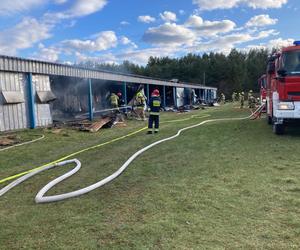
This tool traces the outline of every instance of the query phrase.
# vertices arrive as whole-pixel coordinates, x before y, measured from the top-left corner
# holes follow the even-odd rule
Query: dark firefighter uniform
[[[148,123],[148,134],[152,134],[153,128],[153,123],[155,123],[155,127],[154,132],[157,133],[158,133],[159,129],[159,117],[161,106],[161,99],[159,96],[159,92],[158,90],[154,90],[149,101],[149,109],[150,111]]]

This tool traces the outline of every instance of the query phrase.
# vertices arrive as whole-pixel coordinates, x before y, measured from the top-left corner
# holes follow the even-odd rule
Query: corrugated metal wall
[[[14,130],[27,128],[29,124],[28,118],[28,113],[27,102],[16,104],[4,104],[4,100],[2,94],[0,94],[0,131]],[[0,72],[0,91],[17,91],[23,94],[25,100],[27,100],[27,90],[26,85],[27,87],[26,75],[24,74],[18,73]]]
[[[35,107],[36,121],[36,125],[39,127],[43,127],[48,126],[52,124],[52,117],[50,109],[50,105],[46,103],[39,103],[35,97]],[[43,75],[33,75],[32,79],[34,92],[34,96],[36,97],[36,91],[51,91],[50,83],[50,79],[49,76]]]
[[[30,126],[28,106],[28,82],[26,74],[20,73],[16,73],[6,72],[0,71],[0,132],[5,131],[22,129],[29,128]],[[42,127],[47,126],[52,124],[52,117],[50,108],[50,104],[44,104],[37,102],[36,91],[51,91],[49,76],[43,75],[33,75],[32,79],[35,99],[35,108],[36,124],[38,127]],[[5,104],[4,97],[3,99],[2,91],[16,91],[21,93],[24,97],[25,102],[17,104]]]

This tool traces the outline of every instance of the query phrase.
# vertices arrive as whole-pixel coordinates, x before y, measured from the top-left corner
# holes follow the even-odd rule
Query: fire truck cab
[[[282,49],[280,52],[273,55],[269,58],[267,70],[266,83],[266,103],[268,124],[273,124],[273,130],[275,134],[283,134],[285,127],[290,120],[300,119],[300,41],[295,41],[294,46],[290,46]]]

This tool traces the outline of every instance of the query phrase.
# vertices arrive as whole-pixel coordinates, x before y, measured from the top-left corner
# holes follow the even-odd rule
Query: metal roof
[[[0,55],[0,71],[18,72],[25,73],[31,73],[49,75],[63,76],[81,78],[86,78],[112,81],[143,84],[160,85],[178,87],[182,87],[198,89],[206,89],[217,90],[217,88],[200,85],[196,84],[188,83],[177,83],[167,80],[146,77],[138,75],[119,73],[102,70],[98,70],[80,67],[57,63],[28,59],[6,56]]]

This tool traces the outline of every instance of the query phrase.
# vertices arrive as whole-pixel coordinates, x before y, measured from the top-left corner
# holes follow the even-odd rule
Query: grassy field
[[[294,128],[288,129],[285,136],[275,136],[264,120],[249,121],[247,120],[209,124],[187,131],[175,140],[161,144],[145,153],[130,165],[124,174],[113,182],[84,196],[56,203],[39,205],[34,204],[34,198],[39,189],[51,180],[67,171],[71,166],[50,170],[34,177],[0,198],[0,249],[17,249],[21,248],[36,249],[300,249],[300,129]],[[103,130],[97,134],[79,133],[68,129],[56,135],[49,130],[40,130],[20,132],[21,136],[31,136],[44,133],[47,137],[42,141],[26,146],[0,153],[0,179],[43,164],[85,147],[101,143],[128,133],[144,126],[139,122],[131,121],[126,128],[118,128]],[[199,122],[208,118],[163,124],[159,135],[148,135],[144,132],[110,145],[78,155],[83,165],[81,170],[75,175],[49,192],[51,194],[71,191],[84,187],[97,181],[113,172],[132,154],[142,147],[158,139],[172,135],[179,129]],[[174,113],[162,114],[162,120],[180,119],[189,117],[193,114],[211,114],[209,118],[228,117],[242,117],[249,113],[227,105],[221,108],[178,115]]]

